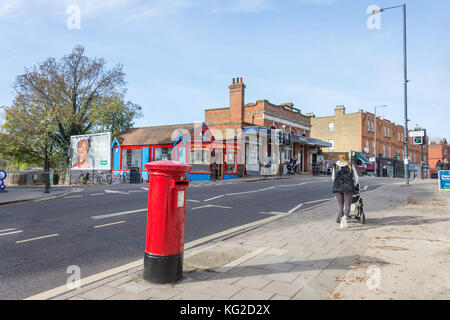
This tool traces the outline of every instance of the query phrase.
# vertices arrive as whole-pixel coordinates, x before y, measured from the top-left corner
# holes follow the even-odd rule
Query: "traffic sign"
[[[425,131],[423,130],[419,130],[421,131],[410,131],[409,134],[410,137],[424,137],[425,135]]]

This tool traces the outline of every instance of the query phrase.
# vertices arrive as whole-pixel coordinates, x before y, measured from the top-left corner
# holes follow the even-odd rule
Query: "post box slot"
[[[188,181],[175,181],[175,185],[178,186],[186,186],[188,185]]]

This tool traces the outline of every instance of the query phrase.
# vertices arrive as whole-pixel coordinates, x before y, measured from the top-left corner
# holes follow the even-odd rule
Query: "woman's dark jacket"
[[[332,189],[333,193],[342,192],[353,192],[354,188],[354,182],[353,173],[349,167],[350,166],[339,167],[339,166],[335,164],[335,180],[334,180]]]

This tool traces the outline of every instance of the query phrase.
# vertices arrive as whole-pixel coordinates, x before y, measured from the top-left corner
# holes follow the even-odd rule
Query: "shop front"
[[[112,168],[113,178],[122,180],[129,175],[131,170],[138,170],[142,181],[148,181],[148,170],[143,166],[149,162],[168,160],[172,160],[193,165],[192,169],[188,174],[190,181],[202,181],[216,179],[231,179],[239,177],[238,153],[239,147],[236,141],[216,141],[204,123],[200,125],[195,124],[137,128],[130,129],[112,143]]]

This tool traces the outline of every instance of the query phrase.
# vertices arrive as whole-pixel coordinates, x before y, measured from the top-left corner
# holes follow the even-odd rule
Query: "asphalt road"
[[[46,201],[4,206],[0,206],[0,299],[22,299],[65,284],[70,274],[66,273],[68,267],[73,265],[80,266],[82,278],[135,261],[143,257],[145,245],[147,194],[147,185],[140,184],[118,185],[81,187],[75,192],[60,198]],[[185,243],[252,222],[264,219],[273,214],[286,214],[311,207],[333,198],[330,179],[326,177],[295,177],[287,179],[252,181],[238,180],[213,183],[194,183],[189,187],[187,197]],[[361,189],[371,190],[381,184],[396,181],[377,178],[361,178]]]

